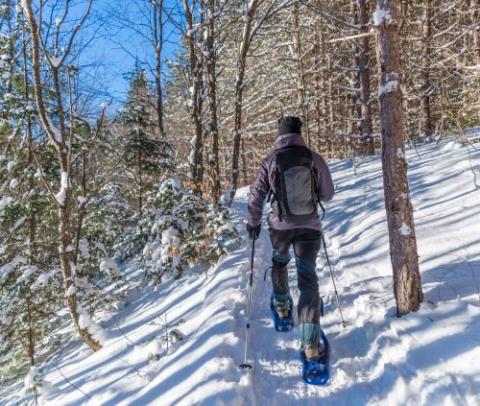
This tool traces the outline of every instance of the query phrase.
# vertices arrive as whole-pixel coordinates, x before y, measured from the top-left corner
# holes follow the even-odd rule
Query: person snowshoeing
[[[319,201],[330,201],[334,194],[334,187],[329,169],[324,159],[318,154],[306,147],[301,132],[302,122],[298,117],[290,116],[278,119],[278,135],[273,145],[273,152],[263,160],[250,189],[248,208],[248,217],[246,227],[250,238],[256,240],[260,234],[264,202],[268,197],[272,209],[268,219],[270,237],[273,249],[272,268],[271,276],[273,288],[272,307],[280,319],[291,316],[292,301],[289,291],[287,266],[291,258],[289,248],[293,245],[297,269],[298,285],[300,293],[298,304],[298,316],[301,348],[307,359],[312,361],[319,360],[324,355],[322,345],[320,323],[320,300],[316,264],[317,255],[320,248],[322,227],[318,211]]]

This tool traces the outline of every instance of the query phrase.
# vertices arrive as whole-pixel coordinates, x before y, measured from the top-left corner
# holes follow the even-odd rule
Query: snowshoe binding
[[[300,350],[300,357],[302,362],[303,370],[302,376],[305,383],[319,386],[328,384],[329,378],[329,354],[330,350],[329,343],[325,335],[322,330],[321,335],[321,339],[323,344],[322,349],[318,352],[318,356],[311,358],[307,358],[304,350]]]
[[[294,325],[292,313],[293,309],[293,300],[289,294],[287,301],[277,301],[272,293],[270,306],[274,323],[275,330],[279,332],[288,332],[292,330]]]

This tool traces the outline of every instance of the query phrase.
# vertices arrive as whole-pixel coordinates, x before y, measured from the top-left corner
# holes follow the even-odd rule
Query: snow
[[[60,56],[52,55],[49,58],[51,63],[53,67],[58,68],[62,62],[63,58],[63,56],[59,55]]]
[[[75,295],[76,291],[76,287],[72,284],[68,289],[65,294],[66,298],[67,297],[74,295]]]
[[[14,200],[12,197],[8,196],[5,196],[0,199],[0,211],[1,211],[8,207]]]
[[[398,85],[398,81],[396,80],[390,80],[379,89],[379,95],[383,95],[394,91],[397,89]]]
[[[14,161],[9,161],[7,165],[7,170],[10,172],[14,171],[13,170],[16,166],[16,162]]]
[[[22,270],[22,275],[16,280],[17,285],[22,283],[24,282],[28,282],[32,275],[33,275],[39,271],[39,270],[37,267],[33,266],[25,266]]]
[[[88,200],[88,198],[84,196],[78,196],[77,199],[79,205],[81,206],[85,204]]]
[[[253,365],[252,372],[243,372],[237,367],[243,360],[248,286],[247,275],[250,246],[247,242],[204,273],[188,272],[178,280],[169,280],[158,286],[133,289],[128,294],[129,305],[101,324],[109,333],[102,350],[93,353],[80,343],[74,348],[59,348],[56,360],[57,368],[47,367],[44,374],[52,384],[50,399],[52,405],[320,405],[478,405],[480,400],[480,321],[480,194],[468,165],[468,148],[444,149],[449,140],[431,143],[406,152],[425,300],[419,311],[400,318],[396,318],[388,244],[388,230],[384,208],[380,156],[370,157],[359,162],[356,177],[347,161],[331,164],[337,194],[329,206],[324,224],[327,245],[348,326],[342,329],[323,252],[318,256],[319,287],[326,306],[322,326],[330,340],[332,377],[328,387],[305,386],[300,377],[300,362],[298,358],[298,332],[275,333],[268,306],[272,283],[263,280],[263,270],[269,266],[272,250],[265,226],[256,245],[250,345],[248,359]],[[235,222],[241,230],[247,208],[248,187],[239,190],[234,206]],[[142,260],[135,259],[122,267],[122,274],[133,283],[142,279]],[[289,269],[292,296],[298,300],[295,265],[292,260]],[[166,346],[165,329],[171,332],[178,330],[184,338]],[[480,150],[470,150],[473,167],[480,168]],[[90,400],[66,382],[65,377],[88,395]],[[81,321],[89,326],[91,321],[81,311]]]
[[[463,146],[461,144],[456,141],[449,141],[443,146],[442,150],[446,151],[451,150],[459,149]]]
[[[16,97],[13,93],[9,93],[9,92],[4,94],[4,98],[6,101],[11,100],[15,100],[16,98]]]
[[[79,240],[79,247],[80,257],[86,259],[90,258],[89,247],[89,245],[88,240],[83,238]]]
[[[61,183],[59,192],[55,195],[55,197],[57,201],[60,206],[65,206],[66,192],[69,187],[69,178],[67,173],[63,171],[61,172],[61,176],[60,183]]]
[[[35,379],[38,374],[39,374],[38,369],[34,366],[32,366],[27,374],[24,379],[24,389],[26,390],[30,390],[34,388],[36,384]]]
[[[25,14],[28,16],[28,8],[26,0],[20,0],[20,5],[22,8]]]
[[[34,291],[39,288],[44,286],[48,283],[50,279],[54,277],[57,272],[58,274],[58,270],[53,270],[51,271],[46,273],[42,273],[37,277],[35,281],[32,285],[31,287],[32,291]]]
[[[410,235],[411,231],[410,227],[405,223],[403,222],[399,230],[401,235],[406,237]]]
[[[373,14],[373,21],[375,26],[379,26],[386,22],[387,24],[392,22],[393,20],[391,15],[389,11],[387,10],[381,9],[377,9]]]
[[[0,269],[0,281],[1,281],[5,280],[8,276],[15,268],[16,267],[21,264],[25,264],[27,261],[24,257],[20,256],[16,256],[11,262],[1,266]]]
[[[83,329],[87,329],[93,338],[103,344],[104,342],[108,340],[108,335],[98,324],[94,322],[80,303],[77,303],[77,311],[79,315],[79,326]],[[73,294],[71,291],[69,294]]]
[[[120,271],[117,264],[113,258],[105,257],[107,258],[103,258],[100,264],[100,269],[109,273],[113,275],[119,275]]]
[[[19,183],[18,179],[14,178],[10,180],[9,186],[11,189],[15,189],[19,184]]]

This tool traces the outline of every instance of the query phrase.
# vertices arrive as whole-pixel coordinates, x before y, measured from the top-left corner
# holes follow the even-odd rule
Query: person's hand
[[[247,231],[250,239],[255,240],[257,240],[260,234],[261,228],[261,224],[257,225],[258,226],[253,226],[247,223],[246,226]]]

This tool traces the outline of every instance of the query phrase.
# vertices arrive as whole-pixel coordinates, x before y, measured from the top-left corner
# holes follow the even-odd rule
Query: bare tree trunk
[[[333,82],[333,71],[331,57],[330,55],[327,55],[327,60],[328,82],[328,125],[327,148],[327,155],[329,158],[333,157],[333,142],[332,142],[335,137],[334,130],[334,107],[333,103],[334,99]]]
[[[299,8],[296,2],[293,9],[293,22],[294,26],[293,39],[293,44],[294,56],[297,66],[297,93],[299,109],[302,113],[304,128],[303,132],[305,136],[307,146],[311,148],[311,140],[309,126],[308,109],[306,95],[305,71],[304,67],[300,35],[299,14]]]
[[[35,327],[35,309],[32,303],[30,292],[27,292],[27,318],[28,322],[27,343],[27,354],[32,367],[36,364]],[[34,207],[35,207],[33,199],[30,197],[28,218],[29,232],[29,260],[31,264],[35,264],[37,259],[37,246],[36,242],[37,220]],[[26,106],[30,101],[30,90],[28,74],[27,57],[27,44],[25,34],[25,26],[23,23],[22,28],[22,37],[23,45],[22,49],[23,59],[23,78]],[[29,165],[34,165],[34,148],[32,136],[32,123],[29,114],[26,119],[26,133],[28,153],[28,159]],[[34,191],[34,186],[33,179],[29,175],[29,191]],[[35,390],[35,398],[37,397],[36,388]]]
[[[326,125],[327,103],[326,97],[325,64],[325,49],[324,32],[317,24],[314,39],[314,53],[315,75],[315,120],[317,141],[316,146],[319,152],[323,152],[325,142],[328,136]]]
[[[208,159],[210,170],[210,175],[212,183],[212,196],[214,207],[218,208],[220,197],[221,188],[220,181],[219,152],[219,137],[217,111],[217,99],[216,90],[217,84],[216,79],[216,61],[215,36],[215,0],[207,0],[207,33],[206,46],[207,54],[206,58],[207,88],[210,115],[209,124],[209,135],[211,139],[211,150]]]
[[[232,204],[234,198],[238,187],[240,146],[242,133],[242,121],[244,80],[245,76],[246,64],[248,52],[250,46],[251,38],[252,23],[257,13],[259,0],[253,0],[249,5],[246,15],[245,23],[243,28],[242,39],[237,60],[235,91],[234,129],[233,142],[230,191],[228,201],[228,205]]]
[[[317,96],[319,102],[319,106],[318,114],[320,114],[319,120],[320,132],[318,136],[320,137],[321,149],[319,145],[319,151],[325,151],[329,148],[326,145],[329,139],[332,135],[331,128],[328,123],[328,92],[326,68],[326,47],[324,33],[320,28],[317,29],[318,35],[318,39],[320,54],[318,57],[319,67],[319,93]],[[319,135],[323,132],[322,136]]]
[[[246,185],[248,181],[247,170],[247,164],[245,146],[245,141],[243,138],[241,141],[241,149],[242,165],[243,181],[243,185]]]
[[[195,193],[200,195],[202,194],[203,174],[203,132],[201,119],[202,109],[202,99],[201,95],[202,81],[202,68],[201,59],[197,48],[195,39],[198,34],[194,31],[194,4],[190,5],[188,0],[184,0],[184,9],[186,21],[187,33],[186,37],[189,55],[189,70],[191,88],[190,95],[190,115],[194,131],[194,136],[192,144],[194,149],[192,159],[190,159],[190,170],[192,178],[192,186]],[[201,27],[197,30],[201,30]]]
[[[412,206],[410,198],[407,176],[407,165],[404,149],[404,136],[402,102],[402,95],[400,83],[401,78],[399,29],[400,5],[399,0],[378,0],[378,11],[384,16],[382,22],[377,27],[377,49],[379,85],[379,102],[382,138],[382,158],[385,201],[389,233],[391,262],[393,271],[394,290],[398,316],[418,310],[423,299],[417,252],[417,248]]]
[[[360,45],[355,41],[353,50],[354,58],[354,71],[350,78],[352,89],[357,89],[350,94],[352,106],[351,107],[351,114],[352,120],[349,127],[349,134],[351,138],[352,154],[352,160],[354,157],[355,153],[359,152],[361,146],[362,114],[360,96],[361,91],[360,78],[360,55],[362,52]],[[355,26],[359,25],[359,10],[356,2],[351,2],[350,9],[352,18],[352,22]]]
[[[430,74],[432,59],[432,49],[431,45],[432,39],[432,18],[433,14],[432,5],[432,0],[424,0],[423,5],[423,17],[422,24],[423,44],[423,48],[421,78],[422,83],[421,90],[421,136],[429,137],[433,134],[434,128],[431,111],[431,96],[432,86],[430,78]]]
[[[480,66],[480,0],[472,0],[471,9],[472,31],[474,50],[475,48],[475,61],[476,65]]]
[[[162,71],[162,63],[161,59],[164,40],[163,39],[164,28],[163,13],[163,0],[151,0],[153,15],[153,41],[155,57],[155,71],[154,71],[156,95],[156,103],[157,121],[160,139],[165,139],[163,113],[163,96],[161,79]]]
[[[358,66],[359,72],[361,116],[360,132],[362,140],[363,150],[363,155],[371,155],[375,154],[374,141],[372,134],[372,112],[370,102],[371,93],[370,90],[370,36],[364,36],[358,40],[360,44],[357,46],[358,52]],[[367,0],[358,0],[360,29],[362,33],[368,32],[369,14],[368,4]]]

